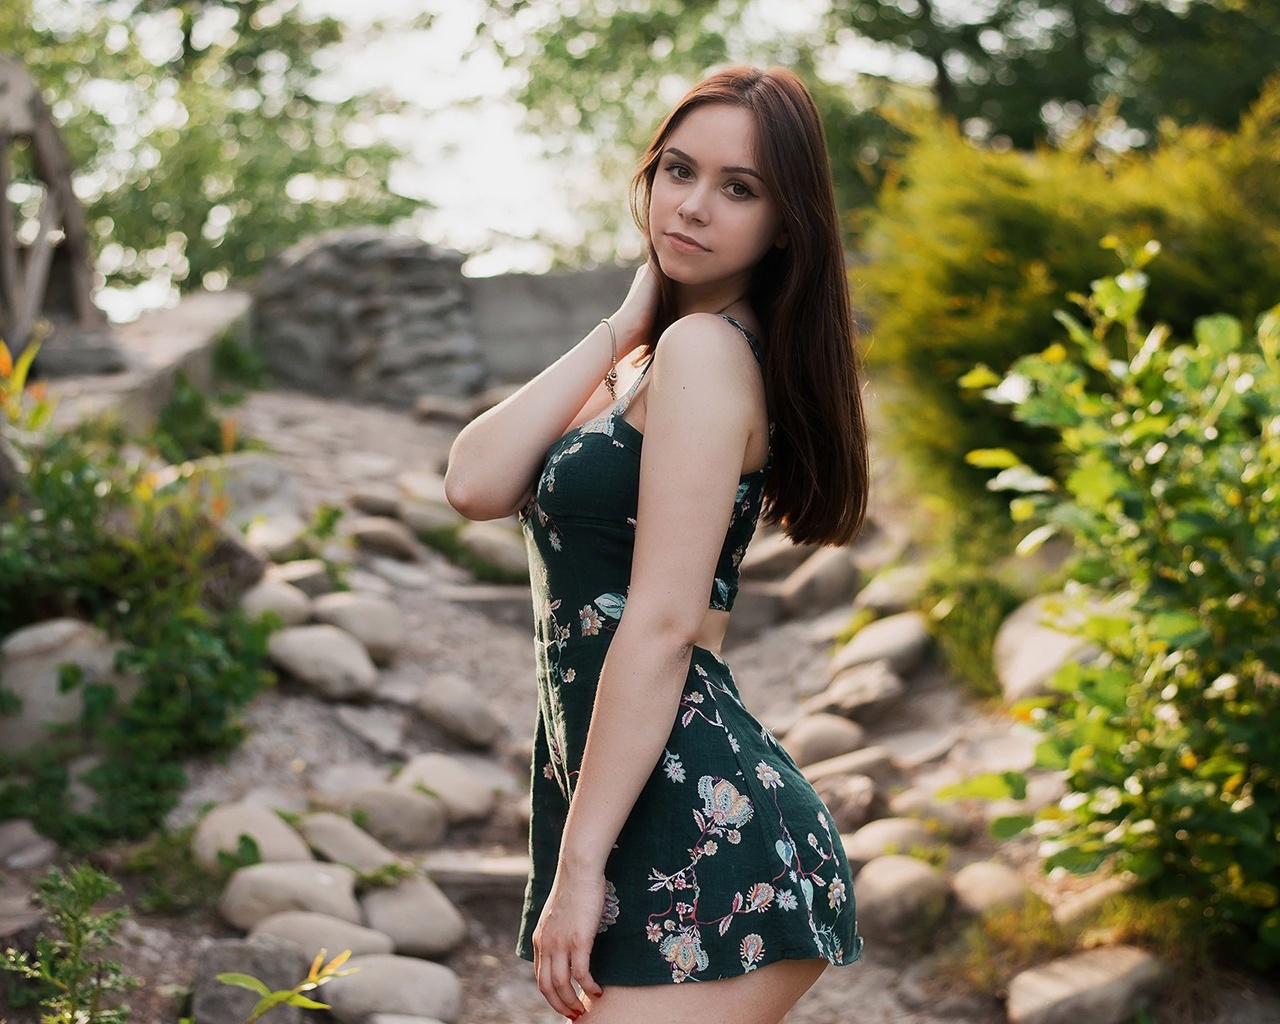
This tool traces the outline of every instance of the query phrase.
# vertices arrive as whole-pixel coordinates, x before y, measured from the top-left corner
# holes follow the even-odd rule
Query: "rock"
[[[292,942],[300,948],[307,961],[311,961],[324,950],[329,958],[344,950],[351,950],[353,955],[370,954],[385,954],[394,952],[394,942],[389,936],[379,931],[324,914],[306,911],[285,911],[260,920],[250,930],[249,937],[269,936]]]
[[[950,890],[946,878],[940,871],[917,859],[900,854],[878,857],[866,864],[857,877],[855,888],[860,933],[869,941],[892,943],[921,939],[933,932],[945,914]]]
[[[807,557],[801,565],[790,573],[784,581],[783,604],[788,616],[808,617],[851,599],[857,591],[860,574],[847,549],[838,547],[822,547]]]
[[[921,821],[911,818],[885,818],[869,822],[852,835],[841,837],[850,866],[855,869],[887,854],[907,854],[919,849],[933,848],[939,845],[938,837]]]
[[[307,621],[311,615],[312,600],[298,587],[277,579],[264,579],[248,591],[241,600],[241,608],[249,619],[255,619],[268,612],[278,615],[286,626],[297,626]]]
[[[336,711],[336,717],[343,725],[370,745],[374,749],[383,754],[392,755],[401,752],[408,723],[408,713],[403,710],[374,707],[356,707],[342,704]]]
[[[959,730],[947,728],[924,728],[881,736],[878,744],[888,751],[898,767],[905,771],[910,771],[943,757],[949,753],[959,740]]]
[[[260,980],[272,991],[291,988],[306,975],[307,966],[298,946],[270,935],[256,938],[215,940],[201,951],[198,958],[192,996],[192,1014],[195,1024],[241,1024],[251,1013],[259,998],[256,993],[217,981],[218,974],[233,972],[252,975]],[[302,1020],[300,1008],[282,1005],[265,1018],[275,1024],[296,1024]]]
[[[256,520],[250,524],[245,534],[246,541],[250,547],[260,552],[273,561],[280,562],[299,557],[303,552],[302,537],[308,527],[298,515],[289,513],[274,516],[270,518]]]
[[[803,713],[810,714],[825,712],[859,720],[868,718],[896,703],[907,691],[902,679],[892,668],[888,660],[883,659],[854,666],[839,673],[825,691],[807,700],[802,706]]]
[[[268,640],[268,652],[273,663],[326,698],[340,700],[368,696],[375,690],[377,682],[377,670],[362,644],[348,633],[329,625],[310,625],[286,628],[273,634]]]
[[[347,807],[362,816],[366,830],[377,839],[397,849],[420,850],[436,845],[444,839],[448,826],[448,816],[443,802],[436,797],[419,792],[395,788],[389,785],[361,790],[346,797]]]
[[[879,616],[889,616],[910,610],[918,606],[928,579],[928,573],[923,565],[904,565],[880,571],[855,597],[853,603],[855,609],[866,609],[874,612]]]
[[[784,579],[817,550],[811,545],[797,545],[781,532],[766,532],[760,531],[753,537],[741,562],[740,573],[741,580],[770,581]]]
[[[486,618],[507,625],[512,625],[531,632],[534,623],[529,585],[476,584],[454,585],[441,588],[440,596],[451,603],[470,608],[478,612]]]
[[[317,621],[335,626],[352,635],[364,645],[375,664],[385,664],[391,661],[404,646],[406,639],[406,625],[403,613],[393,601],[377,595],[348,591],[323,595],[314,601],[313,614]]]
[[[1014,722],[995,731],[983,732],[971,735],[954,750],[951,761],[965,773],[980,774],[1029,771],[1036,765],[1036,750],[1044,738],[1043,733],[1033,727]]]
[[[1071,660],[1082,660],[1090,646],[1084,638],[1054,628],[1054,623],[1069,628],[1080,620],[1080,612],[1055,611],[1055,607],[1066,606],[1070,600],[1063,594],[1037,596],[1015,610],[1000,626],[993,645],[994,669],[1006,701],[1010,703],[1049,693],[1049,683],[1059,669]]]
[[[931,638],[925,617],[917,612],[905,612],[871,622],[856,633],[852,639],[836,653],[829,667],[829,675],[833,680],[845,671],[855,666],[886,659],[891,669],[901,676],[909,676],[919,664],[930,647]]]
[[[1021,905],[1031,895],[1031,891],[1019,873],[1006,865],[989,861],[980,861],[965,865],[952,878],[952,887],[957,908],[964,913],[979,916],[997,908]]]
[[[34,904],[28,887],[15,885],[10,887],[0,885],[0,948],[19,947],[26,945],[19,937],[30,930],[33,937],[45,920],[41,910]]]
[[[1015,976],[1008,985],[1007,1013],[1010,1024],[1074,1024],[1085,1019],[1092,1024],[1124,1024],[1151,999],[1167,974],[1159,961],[1148,952],[1134,947],[1117,946],[1092,949],[1034,967]]]
[[[397,516],[401,498],[400,491],[393,485],[374,482],[365,482],[350,493],[348,500],[355,509],[367,515],[376,516],[393,517]]]
[[[391,558],[374,556],[368,563],[369,569],[374,573],[394,586],[409,590],[421,590],[430,588],[434,581],[433,573],[422,566],[398,561]]]
[[[784,603],[784,586],[781,582],[744,580],[740,585],[727,628],[725,640],[726,645],[749,642],[766,628],[782,621],[786,614]]]
[[[955,843],[965,843],[974,835],[975,823],[955,802],[936,800],[924,789],[913,787],[895,794],[889,801],[889,813],[896,817],[909,817],[921,819],[933,833],[942,836]]]
[[[833,758],[860,748],[864,742],[865,734],[861,726],[842,717],[828,714],[812,714],[800,719],[787,733],[781,743],[798,765],[802,767]]]
[[[878,785],[887,785],[896,781],[898,771],[888,751],[878,745],[860,749],[802,767],[805,778],[813,784],[830,776],[860,774],[870,776]]]
[[[364,1024],[444,1024],[437,1018],[430,1018],[405,1014],[379,1014],[368,1016]]]
[[[354,955],[346,965],[355,969],[353,973],[334,980],[325,986],[323,993],[334,1017],[344,1024],[366,1024],[371,1015],[382,1013],[428,1015],[450,1024],[455,1024],[461,1007],[462,987],[458,975],[443,965],[410,957],[394,955]]]
[[[864,775],[833,775],[820,780],[814,788],[828,809],[837,830],[842,833],[850,833],[860,828],[880,813],[883,802],[872,779]]]
[[[315,812],[302,819],[300,829],[310,846],[331,862],[346,865],[361,874],[369,874],[390,866],[401,865],[404,861],[348,818],[332,812]]]
[[[13,715],[0,715],[0,749],[15,753],[26,750],[48,739],[47,727],[77,723],[82,716],[84,686],[95,683],[114,689],[117,707],[132,702],[141,684],[137,678],[117,673],[114,667],[115,657],[121,646],[96,627],[72,618],[58,618],[19,629],[9,635],[0,646],[0,686],[18,699],[21,708]],[[60,668],[63,664],[79,666],[83,684],[64,693],[60,686]]]
[[[395,598],[395,587],[384,578],[371,571],[358,567],[351,567],[347,572],[347,583],[353,591],[373,594],[380,597]],[[394,563],[398,566],[402,563]]]
[[[415,706],[421,715],[430,722],[461,741],[476,747],[487,747],[494,742],[502,730],[502,726],[486,700],[472,684],[460,676],[449,673],[439,673],[431,677],[423,686]]]
[[[157,491],[189,486],[192,480],[201,498],[208,504],[216,496],[226,507],[226,518],[236,526],[244,530],[255,518],[300,514],[300,501],[297,483],[279,456],[259,451],[243,451],[203,458],[161,470],[155,475]]]
[[[196,862],[211,872],[219,868],[219,852],[235,856],[243,836],[255,842],[261,862],[302,861],[311,859],[311,852],[303,838],[274,812],[262,807],[234,803],[217,806],[200,820],[192,837],[192,854]]]
[[[301,559],[267,567],[265,579],[289,584],[300,590],[309,597],[315,598],[333,590],[333,582],[323,561],[319,559]]]
[[[396,486],[403,498],[410,501],[449,507],[445,489],[444,478],[441,474],[425,469],[412,469],[401,472],[396,478]]]
[[[1094,914],[1109,900],[1133,889],[1137,881],[1133,875],[1119,875],[1105,878],[1084,891],[1076,893],[1064,900],[1053,909],[1053,920],[1061,927],[1067,928],[1080,924]]]
[[[321,864],[309,860],[298,862],[280,862],[251,865],[237,870],[232,876],[219,902],[219,912],[228,923],[245,930],[267,917],[287,910],[306,910],[329,915],[354,923],[362,922],[362,913],[354,895],[356,875],[350,868],[334,864]]]
[[[418,560],[421,554],[420,544],[409,527],[399,520],[383,516],[363,516],[351,520],[345,527],[345,532],[360,549],[376,554],[412,562]]]
[[[498,570],[505,576],[528,578],[528,559],[525,542],[520,533],[494,522],[468,522],[458,533],[457,540],[472,556]]]
[[[488,817],[497,799],[497,792],[490,781],[477,774],[456,758],[447,754],[429,753],[412,757],[391,782],[394,786],[416,792],[425,792],[442,800],[451,822],[476,820]]]
[[[427,421],[440,421],[459,427],[468,423],[474,414],[474,400],[428,394],[420,396],[414,403],[414,410],[418,418]]]
[[[466,935],[466,920],[438,887],[426,877],[416,876],[387,887],[375,887],[364,893],[361,903],[370,926],[393,939],[396,953],[433,958],[445,955],[460,945]]]
[[[364,761],[352,761],[325,765],[317,769],[311,776],[311,787],[320,801],[330,806],[336,806],[345,803],[344,798],[357,791],[380,786],[387,782],[387,770]]]
[[[421,867],[432,880],[452,893],[462,893],[465,898],[476,896],[491,899],[504,896],[515,899],[521,898],[525,890],[530,870],[530,860],[527,854],[494,854],[481,850],[446,849],[427,852],[420,861]]]
[[[416,535],[421,536],[454,527],[463,522],[463,517],[450,506],[406,499],[400,502],[397,512],[399,517]]]
[[[13,871],[29,870],[53,863],[59,855],[59,848],[53,841],[41,836],[30,822],[20,819],[0,822],[0,866]]]
[[[392,455],[366,450],[344,450],[338,454],[333,463],[333,469],[337,477],[344,481],[364,481],[392,477],[400,468],[400,462]]]
[[[216,525],[217,537],[210,550],[202,555],[199,571],[202,600],[210,607],[220,610],[228,610],[236,606],[246,592],[262,578],[268,563],[262,554],[249,546],[237,528],[224,520]]]

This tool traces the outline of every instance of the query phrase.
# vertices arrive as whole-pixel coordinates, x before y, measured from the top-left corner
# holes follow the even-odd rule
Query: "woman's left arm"
[[[605,862],[635,801],[659,759],[676,717],[695,640],[707,610],[716,564],[728,527],[745,451],[758,416],[759,370],[739,332],[720,318],[701,314],[683,318],[666,331],[657,347],[647,386],[645,428],[632,574],[625,609],[604,662],[583,757],[561,845],[555,881],[534,936],[538,985],[554,1009],[569,1016],[583,1010],[570,978],[594,995],[600,990],[589,974],[589,957],[603,907]]]

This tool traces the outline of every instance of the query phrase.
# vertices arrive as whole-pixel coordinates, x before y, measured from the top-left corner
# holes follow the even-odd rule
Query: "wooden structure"
[[[73,191],[70,159],[54,121],[35,84],[19,61],[0,55],[0,336],[15,353],[26,347],[39,320],[48,315],[61,335],[64,328],[83,329],[100,336],[107,327],[105,317],[92,302],[92,270],[91,251],[83,212]],[[16,141],[25,139],[30,147],[32,168],[43,190],[34,239],[24,244],[20,239],[17,212],[8,195],[13,178],[13,152]]]

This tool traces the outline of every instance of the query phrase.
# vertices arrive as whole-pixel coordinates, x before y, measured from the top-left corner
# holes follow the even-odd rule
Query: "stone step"
[[[527,854],[497,854],[474,850],[442,849],[428,852],[420,863],[428,875],[437,885],[456,894],[460,891],[477,894],[518,897],[523,894],[530,870],[530,863]]]

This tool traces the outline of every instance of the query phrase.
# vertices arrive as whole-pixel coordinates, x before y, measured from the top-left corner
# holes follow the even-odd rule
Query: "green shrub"
[[[1009,401],[1016,420],[1054,432],[1065,456],[1059,486],[1000,449],[973,453],[974,464],[1003,468],[992,483],[1023,492],[1014,502],[1015,518],[1038,524],[1023,543],[1029,547],[1058,530],[1075,542],[1071,575],[1079,595],[1102,599],[1087,607],[1083,632],[1103,653],[1094,663],[1067,665],[1055,681],[1063,696],[1035,709],[1048,737],[1039,750],[1042,765],[1066,769],[1071,794],[1045,818],[1047,864],[1085,873],[1106,862],[1141,879],[1154,898],[1183,900],[1223,952],[1263,968],[1280,962],[1280,646],[1280,306],[1261,317],[1251,338],[1235,318],[1219,314],[1195,321],[1192,341],[1175,344],[1164,325],[1147,331],[1136,320],[1148,283],[1141,266],[1156,250],[1149,245],[1121,276],[1097,281],[1084,305],[1091,325],[1060,315],[1082,360],[1060,344],[1019,360],[992,397]]]
[[[1025,153],[982,150],[966,141],[954,127],[916,112],[910,126],[914,139],[859,238],[868,261],[854,272],[855,304],[866,309],[874,325],[866,353],[897,448],[919,468],[919,486],[949,498],[955,516],[988,520],[1000,514],[984,491],[985,475],[962,458],[972,448],[1008,447],[1042,473],[1052,468],[1054,434],[956,389],[957,381],[976,364],[985,363],[1001,374],[1021,355],[1041,350],[1057,335],[1052,313],[1112,267],[1096,240],[1111,231],[1132,248],[1149,236],[1163,239],[1166,256],[1151,274],[1147,309],[1185,337],[1197,317],[1223,311],[1250,322],[1280,294],[1280,79],[1275,79],[1233,135],[1202,128],[1167,129],[1155,150],[1115,155],[1082,138],[1074,147]]]
[[[987,568],[957,566],[934,577],[923,595],[925,607],[943,666],[975,695],[986,698],[999,697],[1001,692],[994,668],[993,649],[996,633],[1005,619],[1020,603],[1020,596]]]

